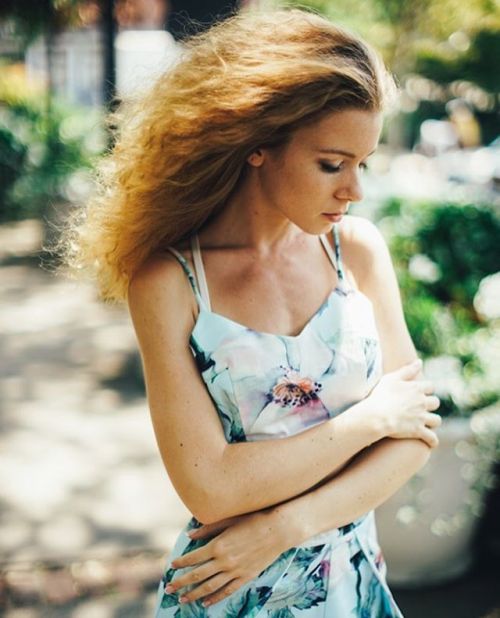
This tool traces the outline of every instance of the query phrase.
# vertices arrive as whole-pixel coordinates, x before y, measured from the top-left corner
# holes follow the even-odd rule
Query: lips
[[[332,221],[339,221],[343,217],[345,213],[341,213],[343,212],[339,213],[323,213],[323,216],[329,220]]]

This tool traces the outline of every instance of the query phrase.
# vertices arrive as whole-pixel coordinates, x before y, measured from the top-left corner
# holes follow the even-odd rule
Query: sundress
[[[281,438],[296,434],[339,414],[365,397],[382,376],[381,350],[371,300],[348,283],[342,265],[338,226],[333,226],[335,254],[325,234],[319,238],[338,276],[338,283],[297,336],[286,336],[256,331],[211,310],[205,274],[197,234],[190,239],[196,278],[184,257],[172,247],[167,248],[179,261],[188,278],[199,305],[199,312],[190,337],[190,346],[202,378],[217,410],[228,443]],[[232,617],[285,618],[403,618],[386,581],[386,564],[378,542],[373,509],[347,525],[314,535],[306,541],[285,551],[256,577],[222,600],[205,609],[201,599],[183,605],[177,598],[196,586],[192,584],[170,595],[164,589],[168,583],[194,567],[173,570],[170,565],[175,558],[208,543],[210,539],[191,540],[185,532],[203,525],[193,516],[181,532],[167,561],[157,592],[155,618],[228,618]]]

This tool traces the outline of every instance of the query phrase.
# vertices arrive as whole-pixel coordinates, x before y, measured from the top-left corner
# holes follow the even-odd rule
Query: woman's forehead
[[[366,157],[376,148],[382,126],[383,117],[381,112],[360,110],[345,110],[337,112],[333,112],[317,121],[295,131],[290,143],[292,147],[306,148],[329,154],[342,154],[343,156]],[[342,151],[336,153],[330,151]]]

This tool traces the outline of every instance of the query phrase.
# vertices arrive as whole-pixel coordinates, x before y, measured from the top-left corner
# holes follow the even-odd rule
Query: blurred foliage
[[[500,0],[414,0],[410,2],[406,0],[268,0],[269,6],[296,6],[322,13],[333,21],[353,30],[372,43],[382,54],[389,68],[396,76],[405,92],[407,102],[402,107],[398,121],[400,133],[391,132],[391,146],[412,148],[418,140],[419,127],[422,121],[429,118],[440,119],[447,117],[445,106],[447,101],[460,97],[466,99],[480,122],[484,143],[490,143],[500,131],[499,106],[500,76],[496,60],[500,55]],[[434,82],[436,87],[431,96],[406,90],[406,82],[413,74],[421,75]],[[478,87],[485,93],[477,92]]]
[[[498,271],[500,264],[500,217],[497,211],[488,205],[481,205],[427,202],[412,203],[393,198],[382,206],[377,215],[377,220],[387,239],[400,285],[405,317],[413,342],[424,358],[444,356],[451,356],[459,359],[463,369],[463,379],[474,384],[474,392],[468,406],[460,405],[450,397],[443,398],[439,414],[459,414],[488,405],[500,399],[500,385],[492,386],[490,375],[481,383],[485,373],[477,343],[478,334],[498,332],[498,321],[491,323],[477,311],[474,301],[482,280]],[[416,267],[416,261],[425,266]]]
[[[346,26],[354,29],[382,51],[391,69],[401,76],[413,68],[416,55],[420,46],[437,47],[458,31],[471,36],[483,29],[498,33],[500,29],[500,0],[469,0],[465,3],[460,0],[414,0],[410,3],[406,0],[275,0],[271,5],[309,7]]]
[[[28,43],[41,33],[50,29],[57,31],[69,25],[78,23],[78,0],[3,0],[0,4],[0,19],[9,19],[14,24],[17,34]]]
[[[3,79],[0,83],[0,221],[4,222],[33,217],[43,217],[52,203],[66,200],[79,190],[75,186],[80,172],[90,168],[94,158],[103,148],[99,117],[95,113],[70,107],[59,102],[52,107],[51,113],[47,115],[43,96],[36,92],[28,92],[22,82]]]
[[[467,80],[478,85],[488,92],[500,92],[500,73],[493,59],[500,58],[500,30],[480,30],[473,35],[469,47],[463,51],[450,54],[449,51],[434,47],[430,47],[417,55],[415,69],[418,73],[439,83],[450,83],[456,80]]]

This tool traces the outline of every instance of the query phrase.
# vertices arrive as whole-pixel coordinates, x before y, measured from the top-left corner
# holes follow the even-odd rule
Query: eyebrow
[[[351,158],[355,158],[356,155],[350,152],[339,149],[335,149],[331,148],[332,149],[318,149],[318,152],[334,154],[339,154],[350,157]],[[367,156],[369,156],[375,152],[375,150],[371,151]]]

